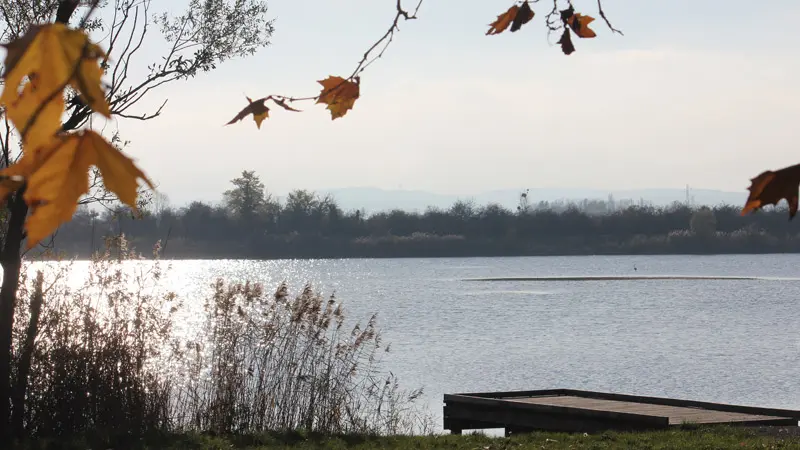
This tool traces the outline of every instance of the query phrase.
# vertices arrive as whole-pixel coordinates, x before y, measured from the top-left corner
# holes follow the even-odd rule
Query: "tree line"
[[[167,258],[296,258],[494,256],[672,253],[752,253],[800,251],[800,231],[776,209],[741,216],[739,206],[695,207],[679,203],[666,207],[634,205],[605,214],[590,213],[573,204],[551,208],[548,203],[529,204],[525,193],[521,195],[519,208],[511,210],[496,204],[478,205],[469,201],[458,201],[446,210],[432,207],[421,213],[397,210],[366,214],[360,210],[344,211],[333,197],[306,190],[294,190],[282,201],[269,194],[258,176],[252,171],[244,171],[222,195],[222,202],[216,205],[198,201],[181,208],[170,207],[161,198],[152,198],[138,216],[122,206],[100,212],[81,207],[72,222],[62,226],[53,242],[55,248],[71,255],[86,256],[103,247],[104,237],[124,234],[143,254],[159,239]]]

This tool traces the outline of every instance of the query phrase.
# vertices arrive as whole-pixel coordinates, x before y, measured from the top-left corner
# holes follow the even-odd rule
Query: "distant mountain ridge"
[[[428,207],[448,208],[457,200],[472,200],[479,205],[495,203],[514,210],[518,204],[519,196],[525,189],[521,188],[517,190],[508,189],[483,192],[475,195],[450,195],[418,190],[394,190],[369,187],[352,187],[322,190],[318,193],[332,195],[343,210],[362,209],[368,213],[398,209],[409,211],[423,211]],[[529,201],[533,206],[540,201],[579,201],[586,199],[607,200],[611,194],[616,201],[628,199],[638,203],[640,199],[651,203],[655,206],[665,206],[677,201],[682,203],[686,201],[686,189],[657,188],[632,190],[612,190],[569,188],[531,188],[528,193]],[[695,205],[713,206],[722,204],[743,205],[747,197],[747,191],[733,192],[708,189],[690,189],[689,195]]]

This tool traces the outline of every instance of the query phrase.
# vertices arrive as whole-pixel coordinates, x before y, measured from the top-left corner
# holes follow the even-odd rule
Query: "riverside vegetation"
[[[710,208],[676,203],[669,207],[619,206],[603,202],[528,204],[526,195],[515,212],[496,204],[478,205],[468,201],[457,202],[448,209],[430,208],[422,213],[395,210],[366,214],[361,211],[343,211],[334,198],[305,190],[292,191],[283,202],[270,195],[257,175],[251,171],[244,171],[223,194],[221,205],[193,202],[184,208],[170,208],[163,197],[149,199],[148,207],[138,214],[123,206],[99,212],[81,207],[72,220],[60,228],[54,248],[74,255],[86,257],[101,246],[103,235],[123,233],[141,248],[162,239],[171,258],[298,258],[511,256],[612,254],[782,253],[800,251],[800,234],[780,208],[769,208],[756,214],[742,216],[738,207],[724,205]]]
[[[344,306],[335,297],[324,297],[308,286],[293,296],[285,284],[269,295],[260,284],[213,281],[198,327],[180,327],[184,301],[198,302],[202,299],[182,299],[159,282],[168,269],[159,258],[159,245],[154,246],[153,261],[144,261],[129,247],[123,236],[107,240],[106,250],[94,256],[84,285],[75,286],[76,275],[69,263],[43,263],[52,267],[29,278],[23,270],[13,341],[13,399],[21,437],[63,437],[90,433],[94,435],[136,436],[151,433],[186,432],[251,434],[295,430],[329,434],[393,434],[429,431],[429,419],[415,402],[423,391],[401,391],[396,378],[381,371],[382,355],[390,349],[383,344],[374,315],[365,324],[346,325]]]
[[[79,202],[102,201],[111,193],[134,210],[139,203],[139,180],[152,187],[146,175],[121,150],[125,142],[93,130],[92,115],[143,120],[159,117],[162,108],[138,116],[128,110],[156,88],[168,82],[194,77],[233,57],[249,55],[269,43],[273,23],[265,19],[266,4],[260,1],[190,1],[185,15],[149,14],[150,1],[3,1],[2,39],[5,43],[3,105],[6,122],[0,190],[6,202],[1,258],[4,277],[0,293],[0,436],[62,436],[113,429],[115,433],[143,434],[146,430],[242,434],[303,428],[324,433],[392,434],[418,426],[405,408],[419,396],[418,391],[402,396],[393,377],[383,378],[376,370],[382,348],[374,320],[345,332],[343,314],[335,299],[325,299],[308,288],[291,298],[285,286],[269,297],[259,285],[216,282],[206,308],[203,335],[188,337],[173,332],[180,306],[175,295],[158,289],[161,266],[140,264],[133,276],[119,265],[134,259],[123,238],[113,240],[111,249],[94,258],[86,285],[77,290],[68,283],[70,271],[57,268],[52,279],[40,272],[30,281],[20,270],[23,252],[42,242],[73,216]],[[325,78],[320,94],[300,99],[274,94],[250,103],[244,111],[259,124],[268,116],[267,99],[287,110],[295,110],[285,102],[310,101],[327,104],[334,120],[353,107],[364,70],[385,51],[401,21],[415,19],[421,2],[409,13],[398,0],[395,17],[388,31],[369,48],[350,76]],[[746,212],[785,198],[792,202],[791,216],[797,211],[797,166],[775,172],[767,171],[753,179]],[[555,6],[545,17],[546,29],[561,31],[560,47],[565,55],[576,51],[571,36],[590,39],[596,35],[588,26],[595,18],[577,13],[570,2],[564,11]],[[141,47],[152,16],[171,50],[146,69],[142,79],[129,78],[128,62]],[[486,34],[517,31],[535,16],[527,0],[500,15]],[[105,50],[91,40],[91,31],[110,30]],[[620,32],[613,27],[597,1],[597,12],[611,31]],[[72,14],[82,7],[84,12],[77,24]],[[107,6],[114,14],[94,14]],[[130,34],[117,40],[126,27]]]

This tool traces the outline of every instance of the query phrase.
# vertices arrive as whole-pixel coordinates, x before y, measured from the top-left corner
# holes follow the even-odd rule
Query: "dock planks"
[[[764,408],[666,398],[637,396],[565,389],[553,390],[444,395],[444,428],[456,434],[466,429],[506,428],[506,434],[537,430],[576,432],[593,432],[609,430],[631,430],[662,429],[687,424],[712,425],[716,424],[797,426],[800,419],[800,411],[770,408]]]

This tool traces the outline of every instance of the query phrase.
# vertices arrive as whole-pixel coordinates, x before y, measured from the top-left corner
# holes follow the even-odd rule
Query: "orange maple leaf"
[[[355,101],[359,98],[360,92],[360,78],[355,76],[354,81],[352,81],[336,76],[330,76],[326,79],[317,81],[323,86],[316,103],[328,104],[327,109],[331,111],[332,121],[345,115],[349,110],[353,108]]]
[[[781,199],[786,199],[789,206],[789,216],[791,220],[796,214],[798,210],[798,193],[800,189],[800,164],[773,171],[766,171],[751,179],[751,185],[748,189],[750,193],[744,207],[741,212],[741,215],[745,215],[750,212],[760,209],[767,205],[776,205]]]
[[[490,29],[486,33],[486,35],[492,35],[499,34],[506,30],[509,27],[516,17],[520,9],[518,5],[515,4],[505,12],[497,16],[497,19],[489,25]]]
[[[596,37],[596,33],[587,26],[596,19],[592,18],[594,17],[582,15],[578,13],[575,13],[567,19],[567,23],[578,36],[582,38],[591,38]]]
[[[264,102],[270,98],[268,97],[262,98],[254,101],[246,96],[249,103],[248,106],[243,109],[230,121],[225,125],[230,125],[243,119],[248,115],[252,114],[258,128],[260,129],[261,124],[269,115],[269,109]]]

